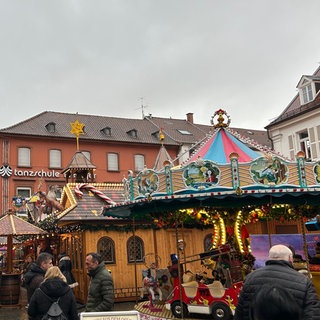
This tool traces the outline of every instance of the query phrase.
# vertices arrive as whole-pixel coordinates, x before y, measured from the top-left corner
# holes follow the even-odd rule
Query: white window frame
[[[16,187],[16,193],[18,196],[22,196],[23,197],[27,200],[29,200],[32,194],[31,192],[32,192],[30,187]],[[19,193],[22,191],[26,191],[27,192],[29,196],[27,197],[23,194]]]
[[[135,155],[134,156],[134,167],[136,172],[139,172],[143,170],[145,166],[145,156],[141,154],[137,154]]]
[[[49,168],[61,168],[61,160],[62,156],[61,150],[57,149],[50,149],[49,152]]]
[[[305,152],[305,156],[307,160],[313,159],[312,158],[311,149],[311,145],[308,131],[307,130],[299,133],[299,142],[300,150],[304,151]],[[305,137],[301,137],[302,134],[306,135]]]
[[[21,167],[31,167],[31,149],[27,147],[18,147],[18,166]]]
[[[303,104],[307,104],[308,103],[314,99],[313,88],[312,83],[309,84],[301,88],[302,96],[303,100]]]
[[[107,170],[110,171],[119,171],[119,154],[117,153],[108,153],[107,156]]]

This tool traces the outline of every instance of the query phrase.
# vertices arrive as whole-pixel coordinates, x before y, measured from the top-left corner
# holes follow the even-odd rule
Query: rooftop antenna
[[[141,103],[140,107],[135,110],[141,109],[142,115],[142,119],[146,118],[145,117],[144,109],[147,108],[147,107],[148,106],[143,104],[144,97],[140,97],[139,99],[141,102]]]

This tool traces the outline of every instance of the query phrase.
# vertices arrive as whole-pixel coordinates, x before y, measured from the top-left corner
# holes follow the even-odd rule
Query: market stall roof
[[[10,212],[0,219],[0,236],[10,236],[29,235],[46,234],[47,232],[36,226],[28,222],[23,219],[18,217],[14,214]]]
[[[74,223],[81,221],[91,221],[106,220],[106,218],[101,215],[103,209],[105,205],[124,201],[123,192],[123,183],[69,183],[64,186],[61,201],[65,209],[59,212],[56,217],[62,222]]]
[[[47,234],[48,233],[44,230],[28,222],[23,219],[16,216],[13,211],[9,210],[5,216],[0,219],[0,236],[7,236],[7,244],[8,250],[7,248],[8,257],[7,270],[10,274],[13,270],[12,256],[12,252],[13,240],[14,236],[31,235]]]
[[[168,152],[163,144],[161,146],[158,154],[154,165],[153,170],[158,171],[162,170],[164,168],[164,164],[167,163],[171,163],[173,162]]]

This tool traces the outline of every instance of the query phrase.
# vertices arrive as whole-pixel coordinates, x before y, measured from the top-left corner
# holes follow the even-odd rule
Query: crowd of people
[[[72,266],[70,257],[65,252],[58,256],[58,265],[53,266],[53,255],[47,251],[39,252],[39,254],[34,262],[31,255],[26,257],[23,267],[23,281],[27,290],[28,310],[29,320],[40,320],[49,310],[53,302],[57,302],[66,318],[70,320],[79,320],[79,316],[75,296],[72,290],[77,284],[72,273]],[[87,254],[85,262],[90,278],[87,301],[85,312],[93,312],[112,311],[114,302],[114,288],[112,276],[106,268],[99,254],[93,252]]]
[[[320,301],[314,286],[309,277],[295,270],[293,266],[294,260],[294,254],[290,248],[284,245],[276,245],[270,248],[269,257],[264,267],[253,271],[247,275],[236,306],[234,320],[291,320],[320,319]],[[72,266],[70,257],[65,253],[59,254],[57,266],[53,266],[53,257],[50,252],[42,251],[34,262],[31,255],[27,256],[23,265],[23,278],[27,291],[29,320],[40,320],[47,312],[53,301],[57,301],[66,318],[72,320],[79,320],[79,316],[75,297],[72,289],[75,285],[76,281],[72,274]],[[114,300],[114,286],[112,277],[98,253],[91,252],[86,255],[85,262],[90,281],[85,312],[100,312],[113,310]]]

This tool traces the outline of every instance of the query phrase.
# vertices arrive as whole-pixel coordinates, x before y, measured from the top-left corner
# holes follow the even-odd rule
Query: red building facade
[[[190,148],[203,139],[210,130],[212,126],[198,125],[193,122],[193,114],[188,112],[186,120],[161,118],[149,116],[142,119],[130,119],[88,115],[51,112],[46,111],[8,128],[0,129],[0,137],[1,145],[0,149],[1,163],[0,172],[1,182],[0,193],[1,197],[0,208],[0,213],[4,214],[10,207],[23,215],[25,208],[24,199],[28,199],[39,190],[46,193],[53,187],[58,190],[58,196],[66,182],[65,176],[61,173],[68,165],[78,147],[96,167],[94,175],[95,182],[121,182],[128,174],[128,169],[138,174],[144,167],[153,168],[162,143],[172,159],[188,157]],[[265,145],[269,143],[265,131],[238,129],[243,134],[247,132],[255,135],[254,139]],[[71,127],[76,124],[82,126],[82,131],[79,135],[79,146],[77,146],[76,137]],[[162,132],[164,139],[160,141],[159,136]],[[179,160],[175,160],[174,165],[179,164]]]

